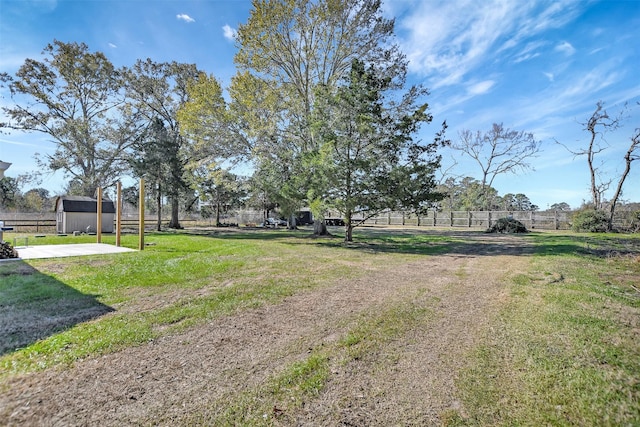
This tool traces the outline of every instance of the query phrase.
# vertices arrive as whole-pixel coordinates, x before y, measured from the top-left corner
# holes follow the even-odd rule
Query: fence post
[[[450,211],[450,227],[453,227],[454,223],[454,215],[453,211]]]
[[[139,186],[140,186],[139,191],[139,207],[138,214],[139,236],[138,248],[140,251],[144,250],[144,239],[145,221],[144,214],[145,216],[144,201],[144,179],[140,177]]]
[[[433,226],[436,227],[437,225],[437,212],[434,208],[433,215]]]
[[[116,188],[116,246],[119,247],[121,246],[121,238],[122,216],[122,199],[121,182],[118,180]]]
[[[535,219],[532,211],[529,212],[530,216],[530,219],[531,229],[534,229],[535,227],[535,222],[534,224]]]
[[[387,223],[388,221],[387,225],[391,225],[391,211],[388,211],[388,219]]]
[[[555,230],[558,230],[559,228],[559,220],[558,211],[556,210],[554,210],[554,220]]]
[[[491,215],[491,211],[488,211],[488,217],[487,215],[488,221],[488,228],[491,228],[492,223],[491,225],[492,220]]]
[[[102,188],[98,186],[97,191],[97,219],[96,236],[97,243],[102,243]]]
[[[472,212],[470,211],[468,211],[468,227],[470,228],[472,225]]]

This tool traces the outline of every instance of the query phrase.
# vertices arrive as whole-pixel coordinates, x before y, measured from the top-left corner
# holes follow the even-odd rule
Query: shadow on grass
[[[363,227],[354,230],[354,242],[344,242],[344,230],[340,227],[329,227],[330,236],[314,236],[310,227],[295,230],[277,229],[251,229],[182,231],[178,234],[185,234],[233,240],[279,241],[285,244],[296,245],[315,245],[375,253],[399,253],[421,255],[486,256],[506,255],[533,256],[589,255],[600,257],[627,255],[640,255],[640,236],[632,235],[598,234],[582,234],[555,232],[540,232],[536,231],[524,234],[505,234],[487,233],[482,230],[458,229],[434,229]]]
[[[93,319],[115,310],[97,301],[96,296],[84,294],[51,277],[41,273],[30,265],[20,260],[0,262],[0,356],[31,344],[58,332],[68,329],[79,323]]]

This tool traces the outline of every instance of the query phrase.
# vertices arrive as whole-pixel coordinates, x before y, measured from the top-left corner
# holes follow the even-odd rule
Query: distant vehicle
[[[312,214],[310,211],[298,211],[296,215],[296,224],[299,225],[306,225],[313,224],[314,222]]]
[[[286,220],[273,218],[267,218],[263,224],[264,227],[268,227],[285,226],[288,224]]]

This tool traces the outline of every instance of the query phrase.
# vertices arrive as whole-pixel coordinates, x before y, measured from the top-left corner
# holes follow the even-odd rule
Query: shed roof
[[[56,210],[60,209],[58,204],[62,203],[62,210],[65,212],[97,212],[97,199],[86,196],[59,196],[56,201]],[[115,206],[114,202],[107,198],[102,198],[102,213],[115,213]]]

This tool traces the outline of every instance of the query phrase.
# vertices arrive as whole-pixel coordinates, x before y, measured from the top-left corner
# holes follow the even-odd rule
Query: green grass
[[[71,319],[27,336],[0,336],[7,349],[0,353],[0,379],[57,366],[72,366],[76,360],[140,345],[160,336],[175,333],[236,311],[281,301],[288,296],[357,277],[373,266],[389,269],[432,255],[462,253],[483,243],[466,241],[463,236],[414,231],[360,229],[351,244],[343,244],[340,237],[313,239],[304,234],[273,230],[266,232],[232,232],[221,234],[151,233],[145,237],[150,245],[143,251],[112,255],[0,263],[0,314],[12,312],[28,320],[33,316],[54,316]],[[445,425],[640,425],[640,240],[637,236],[607,234],[531,233],[521,239],[535,245],[535,253],[522,254],[531,259],[530,266],[505,284],[506,296],[499,315],[478,347],[467,357],[457,383],[464,410],[446,412],[442,417]],[[215,425],[275,425],[286,423],[287,416],[323,391],[330,380],[331,368],[359,361],[374,363],[381,347],[387,354],[395,339],[431,319],[430,302],[411,303],[428,295],[411,295],[406,301],[389,304],[376,312],[359,313],[339,326],[345,332],[339,340],[293,357],[256,388],[234,394],[225,401],[224,408],[205,408],[191,419],[195,424],[215,421]],[[34,240],[34,244],[95,242],[95,236],[51,236]],[[123,236],[123,246],[137,248],[137,236]],[[464,271],[453,272],[459,282],[467,279]],[[104,236],[103,242],[113,244],[114,236]],[[85,317],[73,320],[76,313],[87,312]]]
[[[8,262],[0,264],[0,304],[37,317],[45,306],[55,307],[63,302],[70,307],[92,299],[92,305],[110,308],[114,312],[74,324],[64,321],[51,330],[35,331],[33,341],[0,357],[1,376],[43,369],[59,364],[69,365],[78,359],[119,350],[128,346],[139,345],[164,334],[173,333],[234,311],[279,301],[292,294],[332,283],[335,279],[353,277],[362,273],[352,267],[351,262],[369,258],[371,254],[333,245],[334,239],[317,241],[307,238],[305,233],[274,232],[267,233],[231,233],[222,236],[157,233],[146,236],[147,243],[153,243],[142,251],[113,255]],[[83,239],[87,236],[43,237],[60,244]],[[135,236],[123,236],[123,246],[133,246],[136,242]],[[34,301],[41,301],[41,305],[34,307]]]
[[[509,287],[510,297],[491,333],[471,357],[458,385],[463,393],[466,415],[455,414],[447,420],[449,425],[600,425],[605,426],[640,425],[640,292],[636,289],[640,278],[640,242],[637,236],[605,235],[562,235],[544,234],[531,237],[538,246],[531,270],[516,276]]]

